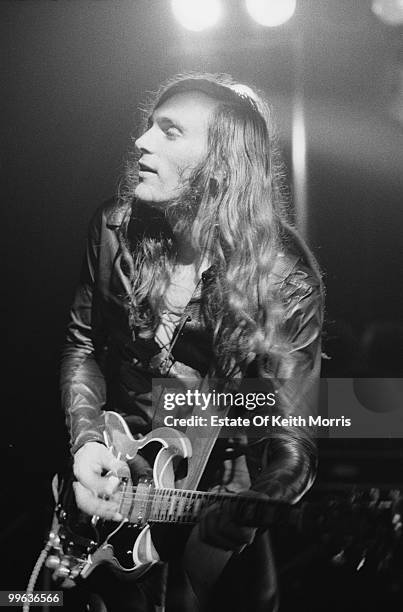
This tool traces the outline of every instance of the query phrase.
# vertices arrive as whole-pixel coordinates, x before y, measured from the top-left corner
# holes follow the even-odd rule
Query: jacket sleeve
[[[101,236],[102,214],[99,210],[90,224],[85,255],[81,271],[80,280],[71,309],[65,346],[62,354],[61,373],[61,390],[62,406],[65,411],[67,425],[72,446],[70,451],[74,453],[87,442],[92,441],[103,442],[103,410],[106,400],[106,389],[105,380],[95,356],[96,336],[94,318],[97,276]]]
[[[323,292],[321,282],[310,273],[302,269],[292,273],[285,284],[286,318],[284,327],[289,347],[288,354],[279,359],[269,374],[275,380],[276,400],[273,416],[277,416],[280,424],[272,425],[266,443],[260,470],[252,488],[268,495],[272,498],[295,504],[312,485],[316,472],[316,454],[315,431],[309,417],[316,416],[320,381],[321,335],[323,315]]]

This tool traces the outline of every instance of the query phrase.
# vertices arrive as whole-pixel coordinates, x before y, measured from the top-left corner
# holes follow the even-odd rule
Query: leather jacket
[[[134,432],[143,434],[151,429],[151,404],[148,386],[152,375],[150,364],[160,350],[155,343],[132,338],[128,323],[127,303],[119,258],[120,249],[117,235],[125,210],[112,202],[97,211],[90,225],[87,246],[79,284],[71,311],[66,343],[63,354],[61,377],[62,402],[65,410],[73,453],[88,441],[103,441],[103,410],[112,409],[123,414]],[[237,456],[246,455],[251,487],[274,498],[295,503],[312,484],[316,468],[316,448],[313,429],[308,422],[309,416],[315,414],[321,355],[320,345],[323,310],[323,294],[320,280],[301,250],[297,253],[283,255],[275,267],[273,281],[279,283],[281,294],[287,306],[284,327],[291,345],[290,360],[279,361],[275,373],[282,382],[282,401],[276,403],[276,414],[282,417],[302,416],[307,422],[299,426],[289,425],[286,421],[272,433],[266,427],[264,435],[251,443],[242,444]],[[204,374],[214,358],[210,333],[200,316],[197,299],[192,299],[185,310],[186,315],[172,353],[174,359]],[[214,450],[224,464],[229,455],[219,440]],[[214,282],[214,268],[203,273],[200,291],[207,282]],[[260,374],[252,361],[249,372]],[[206,486],[216,483],[212,477]]]

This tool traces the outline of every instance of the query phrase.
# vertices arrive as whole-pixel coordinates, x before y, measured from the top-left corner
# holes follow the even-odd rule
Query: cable
[[[36,562],[31,574],[27,587],[26,591],[27,599],[29,599],[29,595],[33,595],[35,585],[36,583],[42,567],[50,550],[52,547],[52,542],[48,541],[46,545],[41,552]],[[30,608],[30,602],[28,601],[23,604],[23,612],[29,612]]]

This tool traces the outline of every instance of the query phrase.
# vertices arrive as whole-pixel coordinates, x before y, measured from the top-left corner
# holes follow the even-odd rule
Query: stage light
[[[373,0],[372,5],[372,10],[374,13],[380,20],[389,25],[399,25],[403,23],[403,0]]]
[[[220,0],[171,0],[172,10],[176,18],[182,26],[191,31],[201,31],[215,25],[221,16],[222,8]]]
[[[249,13],[254,20],[260,24],[269,27],[279,26],[289,20],[295,12],[296,4],[296,0],[246,0],[246,6]]]

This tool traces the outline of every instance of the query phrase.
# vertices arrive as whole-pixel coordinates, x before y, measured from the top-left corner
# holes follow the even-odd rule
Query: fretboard
[[[199,518],[202,511],[209,506],[214,504],[220,508],[224,507],[228,510],[235,521],[247,525],[268,525],[283,504],[252,496],[174,489],[153,489],[144,485],[138,485],[125,492],[123,498],[120,511],[127,520],[132,523],[169,523],[194,524]]]

